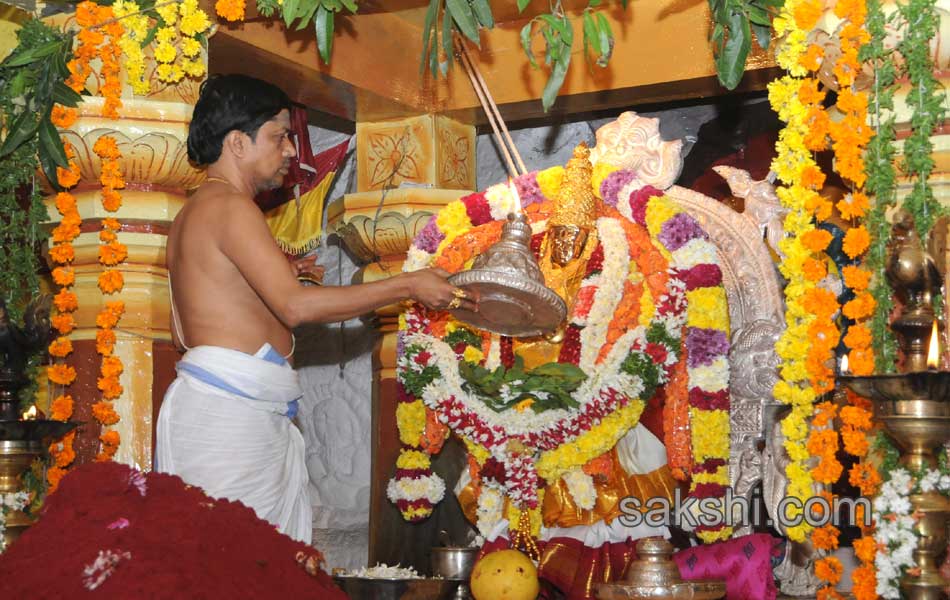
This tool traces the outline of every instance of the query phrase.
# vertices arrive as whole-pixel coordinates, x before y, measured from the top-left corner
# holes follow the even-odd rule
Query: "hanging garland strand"
[[[944,93],[934,75],[930,43],[937,35],[939,20],[935,6],[936,0],[910,0],[905,3],[897,3],[898,10],[906,25],[898,49],[904,59],[906,73],[911,85],[907,97],[907,104],[913,111],[910,121],[911,129],[909,137],[905,139],[901,167],[905,175],[914,180],[913,188],[902,204],[914,217],[920,239],[927,240],[933,224],[942,211],[934,196],[928,180],[934,167],[931,137],[937,126],[943,123],[946,111]]]
[[[896,172],[894,167],[896,130],[893,100],[897,70],[893,61],[893,51],[885,47],[886,28],[892,18],[884,14],[881,0],[867,0],[868,13],[866,23],[870,39],[859,51],[860,62],[871,66],[873,74],[869,112],[871,125],[875,134],[869,142],[865,158],[865,167],[867,176],[866,189],[872,200],[871,207],[866,217],[866,225],[872,238],[866,263],[872,275],[871,294],[876,304],[870,324],[876,369],[878,373],[891,373],[895,371],[896,355],[896,342],[889,328],[889,318],[893,308],[892,292],[884,271],[886,263],[890,229],[885,217],[886,211],[896,203]]]

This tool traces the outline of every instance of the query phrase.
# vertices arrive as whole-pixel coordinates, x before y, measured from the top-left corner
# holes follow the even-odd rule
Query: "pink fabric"
[[[726,582],[727,590],[726,600],[774,600],[777,595],[771,564],[773,555],[780,554],[780,542],[768,534],[754,534],[707,545],[694,547],[677,552],[673,557],[679,568],[684,580],[707,579],[722,580]]]

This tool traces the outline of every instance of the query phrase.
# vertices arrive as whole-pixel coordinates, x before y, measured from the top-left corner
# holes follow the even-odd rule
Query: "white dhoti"
[[[188,484],[199,486],[212,497],[239,501],[253,509],[259,517],[275,525],[282,532],[295,539],[310,544],[312,536],[312,510],[309,498],[309,478],[305,463],[304,439],[291,419],[296,410],[296,402],[302,395],[297,373],[268,344],[255,355],[219,347],[201,346],[190,349],[177,365],[178,376],[166,392],[157,424],[156,471],[179,475]]]

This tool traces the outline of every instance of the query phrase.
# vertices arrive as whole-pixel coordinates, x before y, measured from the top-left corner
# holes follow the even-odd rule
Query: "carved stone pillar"
[[[67,360],[77,368],[78,378],[69,390],[76,400],[73,419],[83,422],[76,439],[77,464],[93,460],[99,448],[100,426],[91,413],[91,406],[102,396],[96,386],[101,358],[96,352],[96,316],[107,301],[122,300],[127,308],[116,329],[115,353],[125,365],[120,380],[124,392],[113,404],[121,419],[112,427],[122,439],[114,460],[147,470],[152,468],[155,423],[164,392],[175,375],[174,366],[180,356],[171,343],[168,277],[165,262],[166,235],[175,216],[186,200],[185,191],[199,185],[205,173],[191,167],[187,159],[186,140],[194,102],[197,98],[198,82],[187,80],[170,88],[152,79],[154,93],[144,98],[124,94],[118,120],[101,118],[102,97],[86,97],[79,107],[80,117],[69,130],[60,132],[75,150],[82,179],[73,190],[83,222],[80,236],[74,241],[76,281],[74,288],[79,304],[76,329],[71,335],[74,351]],[[121,293],[104,297],[96,283],[104,268],[98,261],[99,234],[102,219],[108,216],[120,221],[119,241],[128,247],[128,258],[118,266],[126,281]],[[121,171],[128,186],[121,191],[122,205],[116,213],[107,213],[102,206],[99,180],[101,164],[92,147],[97,140],[105,135],[114,137],[122,154]],[[51,218],[59,219],[53,194],[46,201]],[[94,76],[88,84],[92,91],[98,86]]]
[[[475,188],[475,128],[438,115],[424,115],[396,121],[356,123],[357,192],[335,200],[328,209],[328,224],[357,258],[368,263],[361,271],[362,281],[369,282],[387,278],[400,272],[411,242],[434,213]],[[466,525],[456,502],[442,502],[427,522],[415,525],[404,522],[398,510],[386,498],[386,486],[392,474],[400,446],[395,420],[396,396],[396,335],[400,307],[392,305],[376,310],[378,338],[373,357],[373,406],[371,432],[372,460],[370,514],[369,565],[378,562],[411,564],[421,571],[428,571],[428,548],[435,544],[438,529],[459,530]],[[446,449],[433,462],[433,468],[445,477],[450,488],[459,471],[455,464],[463,455],[448,443]]]

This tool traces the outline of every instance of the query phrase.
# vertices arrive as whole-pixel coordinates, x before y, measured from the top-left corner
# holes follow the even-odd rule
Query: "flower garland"
[[[431,313],[415,305],[400,318],[399,377],[409,405],[420,401],[444,423],[464,438],[471,454],[473,479],[491,492],[479,504],[479,528],[484,535],[502,518],[497,493],[509,497],[508,520],[512,531],[529,526],[535,536],[540,528],[538,478],[551,483],[564,476],[581,506],[590,504],[589,475],[578,470],[612,448],[638,420],[646,400],[659,385],[668,383],[681,347],[681,337],[686,326],[692,418],[700,425],[693,429],[692,450],[698,461],[694,470],[693,493],[701,497],[718,497],[728,482],[726,463],[729,451],[727,339],[728,313],[715,251],[698,224],[654,189],[612,186],[597,222],[598,244],[589,259],[586,273],[571,314],[559,361],[578,364],[589,377],[571,394],[579,408],[534,412],[530,399],[496,414],[466,388],[457,368],[459,361],[475,359],[488,369],[512,361],[510,339],[486,334],[459,345],[451,336],[459,325],[446,322],[445,314]],[[404,269],[410,271],[432,265],[454,272],[461,269],[500,237],[499,219],[514,209],[516,200],[504,184],[449,204],[422,229],[410,250]],[[539,249],[553,204],[545,199],[556,195],[564,169],[558,168],[515,179],[522,205],[535,233],[533,247]],[[418,408],[397,410],[397,419],[404,442],[418,440],[423,418]],[[395,479],[428,477],[428,464],[417,457],[418,472],[397,475]],[[726,529],[698,531],[707,541],[730,535]],[[416,505],[403,516],[418,519],[428,515]]]
[[[814,480],[825,485],[829,486],[840,478],[843,468],[836,456],[839,446],[839,438],[833,422],[837,412],[837,406],[832,402],[823,402],[817,405],[806,445],[807,451],[818,459],[816,466],[812,469],[811,474]],[[826,555],[838,548],[840,531],[830,523],[812,530],[811,535],[812,544],[823,556],[815,561],[815,575],[825,583],[818,591],[818,598],[844,600],[842,596],[834,589],[840,580],[844,568],[838,557]],[[822,496],[826,498],[829,506],[834,506],[834,494],[823,490]]]
[[[119,378],[124,368],[122,362],[114,353],[116,338],[114,329],[124,312],[124,303],[120,301],[109,301],[97,316],[96,350],[102,356],[97,387],[102,393],[102,399],[92,405],[93,415],[104,428],[114,425],[120,419],[111,402],[121,395],[123,390]],[[104,295],[111,295],[120,292],[125,284],[122,272],[114,268],[125,260],[128,254],[127,246],[118,241],[119,222],[113,218],[105,218],[102,222],[98,261],[106,268],[98,277],[98,286]],[[120,167],[121,154],[115,139],[109,136],[102,136],[94,143],[93,150],[101,161],[100,182],[102,186],[102,206],[108,212],[117,212],[121,205],[121,195],[117,190],[125,186]],[[120,436],[114,429],[101,434],[99,438],[102,446],[96,460],[110,460],[116,452],[120,442]]]
[[[153,54],[158,63],[157,74],[160,81],[168,83],[178,83],[185,75],[195,78],[203,76],[207,70],[199,57],[203,46],[197,37],[207,31],[211,24],[207,14],[199,8],[197,0],[183,0],[182,2],[163,5],[157,5],[155,9],[160,18],[160,24],[156,36],[158,43]],[[179,49],[184,58],[180,63],[176,63]]]
[[[881,551],[876,554],[874,564],[877,570],[877,592],[882,599],[897,599],[901,597],[899,586],[901,578],[905,572],[912,576],[919,573],[919,568],[915,565],[913,554],[919,542],[919,536],[916,525],[920,517],[911,511],[910,495],[923,493],[938,492],[950,498],[950,474],[945,463],[942,468],[913,473],[902,467],[892,470],[873,503],[874,520],[878,524],[873,537]]]
[[[826,143],[819,110],[823,96],[815,79],[808,77],[808,67],[816,66],[815,52],[805,50],[806,32],[813,28],[821,13],[821,3],[814,0],[788,0],[773,23],[777,34],[784,37],[777,54],[777,61],[789,73],[768,85],[770,104],[787,126],[780,132],[772,168],[785,185],[776,189],[782,204],[790,210],[783,225],[789,237],[779,242],[784,258],[779,268],[788,282],[785,289],[786,309],[786,329],[775,348],[782,361],[779,380],[774,389],[776,399],[791,406],[792,410],[782,423],[786,449],[790,459],[786,469],[789,496],[799,499],[802,504],[811,497],[813,479],[806,463],[811,458],[807,449],[808,423],[816,396],[834,388],[834,377],[827,365],[840,336],[831,318],[839,307],[833,293],[818,286],[825,273],[820,254],[827,248],[832,235],[813,226],[812,218],[824,219],[831,214],[830,203],[817,192],[824,184],[824,176],[808,151],[823,148]],[[803,521],[800,525],[788,528],[786,532],[791,539],[802,542],[811,528]]]
[[[871,403],[848,390],[847,392],[849,403],[841,409],[841,435],[844,451],[860,460],[849,470],[849,482],[858,489],[862,497],[871,498],[876,494],[882,480],[874,466],[867,458],[871,446],[867,436],[872,427]],[[873,600],[877,598],[877,579],[875,563],[877,545],[873,535],[873,526],[864,526],[864,514],[857,515],[862,537],[853,543],[855,555],[861,564],[852,573],[852,593],[856,600]]]
[[[68,190],[77,184],[80,178],[80,170],[75,161],[75,152],[71,145],[63,138],[64,149],[68,160],[68,168],[57,167],[58,182],[64,191],[56,195],[55,204],[62,217],[61,222],[53,229],[51,237],[53,244],[49,252],[51,262],[56,265],[52,272],[53,281],[60,289],[53,299],[58,313],[51,317],[51,324],[58,334],[49,347],[49,353],[54,361],[47,369],[47,375],[50,382],[62,390],[51,403],[51,420],[68,421],[73,414],[74,404],[73,397],[64,391],[75,381],[77,374],[74,367],[64,361],[74,350],[69,335],[75,328],[74,313],[78,307],[78,297],[69,288],[75,284],[75,273],[71,265],[75,257],[75,251],[72,242],[80,233],[81,218],[75,198]],[[71,432],[49,446],[51,464],[46,475],[49,486],[49,492],[53,492],[75,458],[73,447],[76,432]],[[54,126],[65,129],[73,125],[77,118],[77,110],[56,105],[50,115]]]
[[[6,528],[7,513],[23,510],[29,504],[30,498],[30,494],[24,491],[9,493],[0,493],[0,554],[5,550],[4,532]]]
[[[66,83],[77,92],[81,92],[85,89],[86,81],[93,72],[90,62],[97,57],[101,62],[100,75],[102,79],[98,92],[104,99],[101,115],[111,119],[119,118],[117,109],[121,107],[120,57],[122,53],[120,41],[124,33],[124,28],[121,22],[115,19],[112,7],[99,5],[88,0],[78,4],[76,10],[76,21],[80,28],[77,38],[79,43],[74,52],[75,58],[66,65],[71,74]]]
[[[148,40],[149,32],[149,19],[147,15],[141,13],[141,9],[136,2],[128,0],[116,0],[112,5],[112,9],[116,18],[124,20],[125,32],[117,42],[125,58],[124,65],[127,76],[127,80],[132,89],[134,94],[145,95],[150,92],[150,85],[145,73],[145,54],[142,46]]]
[[[893,307],[892,292],[885,273],[890,226],[885,217],[887,210],[896,203],[896,176],[894,164],[896,130],[893,97],[897,72],[892,56],[892,50],[884,44],[889,32],[881,0],[867,0],[867,28],[870,38],[859,52],[859,59],[865,64],[870,64],[873,71],[870,118],[874,134],[868,144],[865,160],[867,177],[866,190],[875,201],[865,220],[872,239],[868,255],[868,268],[873,274],[873,284],[870,289],[876,308],[870,322],[876,369],[880,372],[889,373],[894,371],[896,359],[896,342],[889,328],[890,317]]]

